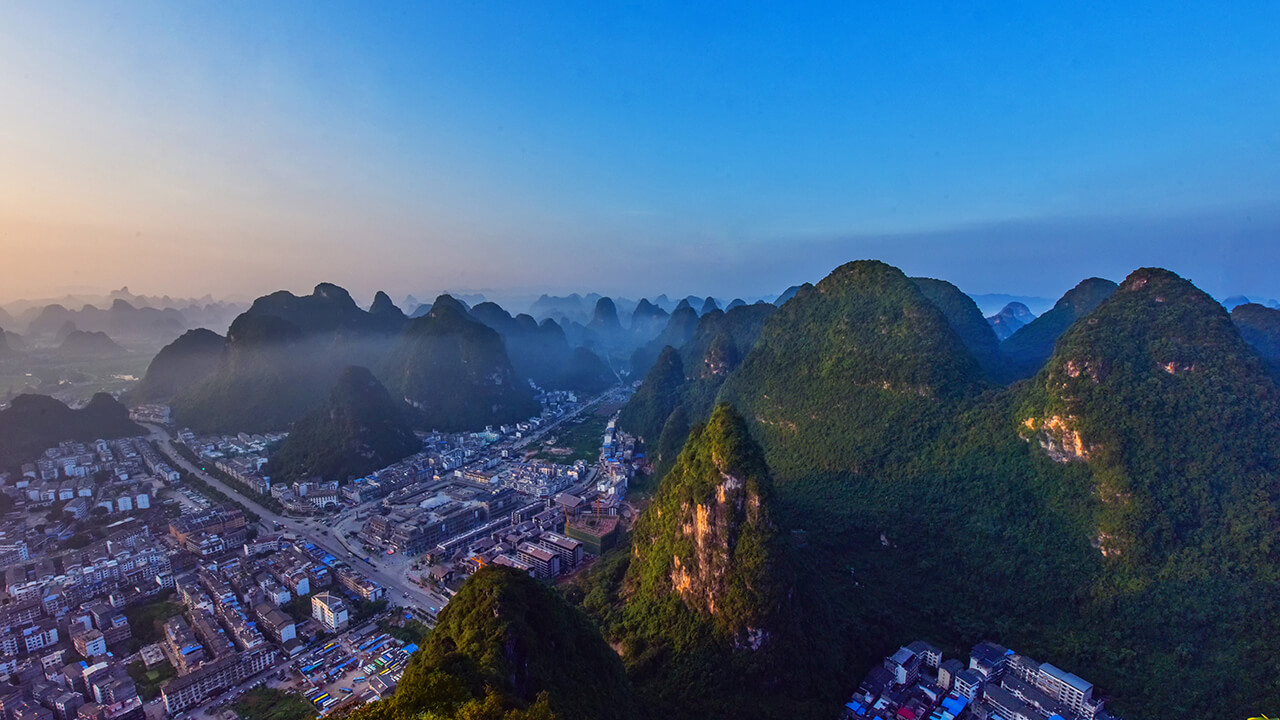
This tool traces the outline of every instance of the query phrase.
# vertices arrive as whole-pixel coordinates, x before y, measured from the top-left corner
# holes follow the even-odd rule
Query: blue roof
[[[403,648],[406,653],[411,654],[417,651],[419,648],[417,644],[409,644]]]
[[[950,712],[955,715],[959,715],[961,711],[965,708],[968,703],[967,699],[960,697],[950,697],[950,696],[943,699],[941,705]]]

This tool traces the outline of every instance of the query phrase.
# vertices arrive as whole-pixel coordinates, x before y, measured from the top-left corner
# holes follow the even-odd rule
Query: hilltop
[[[608,638],[620,649],[636,687],[652,716],[684,718],[827,717],[840,693],[834,691],[843,662],[838,645],[818,628],[832,627],[807,586],[799,586],[794,571],[797,564],[774,518],[774,491],[770,469],[741,416],[728,404],[719,404],[706,422],[695,425],[671,471],[664,476],[652,503],[637,520],[630,548],[605,559],[582,581],[583,605],[604,623]]]
[[[131,392],[132,400],[145,402],[170,399],[204,381],[216,371],[226,344],[226,338],[206,329],[196,329],[187,332],[160,350],[150,363],[146,373],[136,389]]]
[[[1020,328],[1001,343],[1001,350],[1004,355],[1010,379],[1018,379],[1028,377],[1036,373],[1049,358],[1059,337],[1077,320],[1091,312],[1115,292],[1117,285],[1112,281],[1100,278],[1088,278],[1063,295],[1051,309]]]
[[[305,416],[293,425],[285,442],[272,456],[264,472],[278,483],[317,477],[344,482],[390,465],[418,451],[422,445],[410,427],[403,404],[395,401],[367,368],[349,367],[344,371],[325,404]]]
[[[74,410],[50,396],[27,394],[16,396],[7,408],[0,412],[0,468],[16,468],[23,463],[33,461],[45,450],[64,440],[87,441],[145,435],[146,430],[129,419],[128,409],[106,393],[97,393],[83,409]]]
[[[309,296],[296,296],[283,290],[260,298],[232,322],[218,367],[207,379],[173,399],[174,420],[200,431],[252,432],[283,429],[321,404],[345,367],[353,365],[371,367],[385,354],[395,336],[383,316],[375,316],[359,308],[346,290],[330,283],[320,283]]]
[[[412,319],[381,366],[381,374],[388,388],[415,408],[415,424],[428,429],[453,430],[482,428],[486,425],[518,421],[539,413],[539,408],[527,383],[516,376],[499,333],[470,316],[466,308],[448,295],[436,299],[427,315]]]
[[[944,314],[898,269],[877,261],[856,261],[839,267],[810,290],[803,289],[768,318],[757,342],[737,370],[728,377],[719,395],[739,408],[770,455],[775,470],[843,470],[864,474],[921,444],[945,421],[949,406],[984,389],[983,371],[949,324]]]
[[[1245,303],[1231,309],[1231,317],[1242,337],[1257,353],[1269,367],[1274,377],[1280,378],[1280,310],[1253,303]]]
[[[440,615],[439,622],[412,661],[392,698],[356,709],[351,720],[393,720],[411,717],[481,720],[629,720],[640,716],[621,662],[587,617],[563,600],[553,589],[516,570],[491,565],[472,575]]]

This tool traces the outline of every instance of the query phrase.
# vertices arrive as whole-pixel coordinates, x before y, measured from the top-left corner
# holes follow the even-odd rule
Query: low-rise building
[[[338,632],[346,629],[349,623],[349,612],[344,601],[333,593],[321,592],[312,597],[312,617],[318,621],[325,629],[331,632]]]
[[[196,671],[169,681],[160,691],[167,712],[171,715],[195,706],[212,696],[274,666],[279,656],[275,648],[263,648],[236,655],[229,655],[208,664]]]

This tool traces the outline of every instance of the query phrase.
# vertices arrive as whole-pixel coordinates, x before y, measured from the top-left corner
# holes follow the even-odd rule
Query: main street
[[[598,396],[581,404],[579,407],[514,443],[513,449],[522,449],[532,442],[539,440],[555,428],[577,417],[589,409],[608,401],[619,400],[626,400],[630,393],[629,389],[625,386],[618,386],[610,389]]]
[[[167,432],[161,426],[144,424],[151,431],[150,439],[157,442],[166,455],[183,469],[195,475],[259,515],[265,524],[265,530],[272,531],[272,523],[278,523],[287,531],[306,541],[314,544],[386,588],[389,603],[417,607],[424,610],[434,608],[433,614],[443,608],[448,601],[437,593],[424,589],[406,577],[405,568],[387,567],[380,563],[381,556],[373,556],[373,565],[351,557],[352,551],[345,548],[341,540],[328,534],[338,532],[337,519],[324,517],[306,518],[295,518],[273,512],[240,492],[238,488],[208,474],[193,465],[177,452]],[[343,513],[354,512],[345,509]]]

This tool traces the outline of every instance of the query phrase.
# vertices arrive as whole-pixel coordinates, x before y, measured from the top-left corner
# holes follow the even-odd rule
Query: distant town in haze
[[[0,720],[1267,720],[1280,714],[1280,4],[930,4],[526,3],[69,3],[0,4]]]

